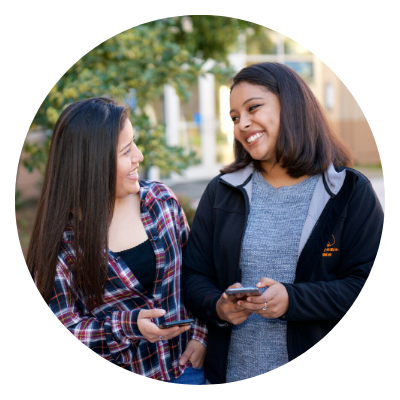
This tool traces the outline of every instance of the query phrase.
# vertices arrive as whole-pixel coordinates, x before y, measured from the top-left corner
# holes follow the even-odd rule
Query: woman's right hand
[[[224,292],[216,304],[216,313],[220,319],[231,323],[234,325],[240,324],[246,320],[252,313],[251,311],[245,309],[237,304],[238,297],[231,297],[226,295]],[[228,287],[228,289],[233,288],[239,288],[243,286],[239,283],[235,283],[235,284]]]
[[[186,331],[190,328],[190,325],[179,327],[178,326],[165,329],[160,329],[156,324],[151,321],[151,318],[156,318],[160,317],[164,315],[166,311],[162,309],[156,309],[146,310],[144,309],[139,312],[137,320],[138,327],[141,333],[149,342],[153,343],[160,340],[168,340]]]

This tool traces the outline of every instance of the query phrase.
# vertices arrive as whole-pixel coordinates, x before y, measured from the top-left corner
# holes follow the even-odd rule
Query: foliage
[[[23,205],[23,201],[21,199],[21,194],[20,190],[16,190],[15,195],[15,207],[16,211],[20,209]]]
[[[184,102],[190,95],[189,89],[199,75],[205,72],[202,68],[208,59],[216,60],[210,72],[215,73],[217,79],[224,79],[232,74],[227,61],[227,55],[235,45],[239,32],[250,27],[255,32],[259,32],[263,27],[244,21],[216,16],[195,16],[174,17],[158,20],[127,30],[107,40],[86,54],[71,67],[54,86],[41,105],[30,128],[41,127],[50,131],[44,143],[26,144],[24,149],[28,156],[24,161],[24,165],[31,171],[37,167],[42,173],[45,167],[52,130],[59,115],[66,106],[75,101],[101,95],[110,96],[122,101],[128,102],[132,109],[131,120],[138,137],[137,144],[144,154],[143,168],[147,169],[153,165],[158,166],[165,176],[170,171],[180,172],[197,161],[193,152],[187,152],[183,148],[167,146],[165,138],[165,127],[159,123],[152,125],[145,111],[146,106],[160,99],[165,84],[171,84]]]

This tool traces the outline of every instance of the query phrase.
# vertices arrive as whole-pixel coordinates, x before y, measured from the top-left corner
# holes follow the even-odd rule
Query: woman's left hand
[[[236,303],[244,308],[245,308],[264,317],[274,319],[278,318],[287,312],[289,305],[289,297],[285,286],[278,282],[270,278],[262,277],[257,285],[258,288],[267,287],[267,290],[260,296],[249,297],[245,300],[240,300]]]
[[[194,368],[199,368],[203,366],[206,353],[206,349],[204,345],[197,340],[192,339],[188,343],[184,352],[179,359],[179,363],[181,366],[185,365],[189,360]]]

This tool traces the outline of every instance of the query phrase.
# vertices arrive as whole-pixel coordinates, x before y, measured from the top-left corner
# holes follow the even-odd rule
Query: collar
[[[139,190],[139,194],[141,203],[147,206],[151,203],[157,200],[164,201],[168,200],[168,199],[172,198],[178,201],[177,197],[175,195],[168,187],[163,184],[159,182],[153,181],[139,180],[140,189]]]
[[[237,171],[223,175],[219,178],[230,185],[238,188],[242,188],[246,191],[249,198],[249,202],[251,202],[252,188],[252,184],[250,178],[254,171],[253,163],[249,163],[247,166]],[[341,172],[337,172],[332,162],[324,173],[324,175],[327,186],[325,189],[330,196],[335,195],[338,193],[342,186],[346,175],[346,170],[342,170]]]
[[[332,163],[331,163],[328,168],[325,172],[324,174],[326,182],[331,192],[335,195],[338,193],[342,186],[346,176],[346,171],[344,168],[341,172],[337,172]]]

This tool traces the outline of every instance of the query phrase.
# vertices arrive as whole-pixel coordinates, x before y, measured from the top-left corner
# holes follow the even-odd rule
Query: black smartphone
[[[176,326],[184,326],[189,324],[195,322],[195,319],[191,318],[191,319],[182,320],[178,321],[165,322],[160,325],[159,328],[161,329],[165,329],[170,328]]]
[[[243,297],[258,296],[262,294],[258,287],[242,287],[240,288],[231,288],[226,290],[225,292],[228,296]]]

